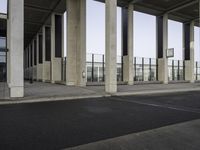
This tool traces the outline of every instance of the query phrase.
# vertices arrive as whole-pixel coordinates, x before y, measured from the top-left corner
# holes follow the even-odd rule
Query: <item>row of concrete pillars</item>
[[[9,50],[8,57],[8,82],[10,89],[10,97],[24,97],[24,72],[26,77],[28,76],[26,71],[30,72],[30,67],[35,73],[35,79],[44,81],[50,81],[54,83],[61,80],[61,62],[64,52],[64,42],[67,42],[67,55],[66,78],[66,85],[86,86],[86,80],[85,76],[86,70],[86,0],[66,0],[67,4],[66,11],[67,9],[67,41],[64,41],[64,20],[63,15],[53,13],[51,16],[51,26],[42,26],[42,32],[37,34],[29,45],[24,49],[24,27],[23,0],[10,0],[9,4],[8,31],[8,46]],[[117,80],[116,76],[117,70],[117,45],[117,0],[105,0],[106,8],[106,28],[105,69],[105,91],[109,93],[113,93],[117,92]],[[123,56],[123,75],[124,81],[131,85],[133,84],[134,69],[133,68],[133,17],[134,5],[130,4],[127,8],[122,8],[122,34],[123,40],[122,44]],[[168,60],[167,56],[168,42],[168,14],[164,14],[161,16],[157,17],[157,47],[158,69],[158,80],[166,84],[168,83]],[[186,60],[185,69],[185,79],[191,82],[194,82],[194,22],[184,24],[184,35],[183,39],[184,59]]]

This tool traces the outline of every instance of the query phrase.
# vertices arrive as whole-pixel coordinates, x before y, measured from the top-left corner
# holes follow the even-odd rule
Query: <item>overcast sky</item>
[[[137,12],[134,12],[134,56],[139,57],[149,57],[156,58],[156,20],[155,16],[153,16]],[[104,54],[105,52],[105,4],[101,3],[91,0],[87,0],[87,53],[91,53]],[[175,48],[175,55],[174,59],[182,59],[182,25],[181,23],[169,20],[169,31],[168,29],[169,34],[168,41],[169,41],[168,48]],[[121,8],[117,8],[117,54],[121,56]],[[199,28],[195,27],[195,60],[200,61],[200,33]],[[5,14],[7,8],[6,4],[6,0],[0,0],[0,12]]]

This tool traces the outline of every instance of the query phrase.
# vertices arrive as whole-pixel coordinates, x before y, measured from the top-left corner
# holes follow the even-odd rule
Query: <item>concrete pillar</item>
[[[86,0],[67,0],[67,28],[67,57],[66,78],[66,84],[69,85],[86,86],[86,75],[85,77],[86,71]]]
[[[63,35],[62,37],[63,29],[63,23],[62,19],[63,19],[62,15],[56,14],[53,13],[51,16],[51,49],[52,47],[51,54],[51,59],[52,57],[51,64],[51,71],[52,77],[51,81],[52,83],[59,82],[61,81],[62,63],[62,59],[63,39],[62,41]]]
[[[30,43],[29,48],[29,72],[28,70],[29,74],[28,72],[29,76],[29,79],[32,79],[32,66],[33,68],[32,63],[32,43]]]
[[[37,41],[37,81],[42,81],[43,73],[43,62],[42,64],[43,60],[43,44],[42,37],[43,39],[42,34],[38,34],[36,39]]]
[[[28,46],[25,50],[25,78],[27,81],[28,77]]]
[[[24,69],[23,65],[24,47],[24,0],[9,0],[9,11],[8,15],[9,15],[8,19],[9,41],[9,48],[10,52],[9,57],[9,68],[8,68],[10,76],[9,74],[10,81],[9,82],[10,93],[10,97],[23,97],[24,95]]]
[[[50,37],[51,39],[50,33],[51,31],[49,30],[51,30],[49,26],[43,26],[42,30],[43,34],[43,68],[42,81],[45,82],[50,82],[51,80],[51,41]]]
[[[133,63],[133,4],[131,4],[128,6],[128,10],[127,8],[123,8],[122,11],[122,47],[123,65],[123,80],[129,84],[129,85],[133,85],[134,74]]]
[[[157,49],[158,67],[158,80],[163,82],[164,84],[168,84],[168,60],[167,56],[168,42],[168,16],[166,13],[165,15],[157,17]]]
[[[183,57],[185,61],[185,80],[190,81],[192,83],[193,83],[195,82],[194,69],[195,62],[194,58],[194,21],[190,23],[183,24],[183,52],[184,56]]]
[[[106,0],[106,38],[106,50],[105,55],[106,59],[105,72],[105,91],[108,93],[113,93],[117,92],[117,77],[116,79],[117,71],[117,32],[117,0]]]
[[[36,62],[35,57],[36,51],[35,53],[36,49],[36,44],[35,39],[33,39],[32,44],[32,65],[33,63],[32,72],[33,80],[36,80],[36,63],[35,60]]]

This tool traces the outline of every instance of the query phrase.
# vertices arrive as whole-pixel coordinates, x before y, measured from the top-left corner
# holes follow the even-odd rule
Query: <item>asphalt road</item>
[[[129,134],[148,130],[197,119],[200,119],[200,92],[189,92],[187,93],[168,94],[158,95],[132,96],[122,97],[113,97],[89,99],[82,100],[64,101],[50,102],[26,104],[6,105],[0,105],[0,150],[57,150],[93,142],[97,141]]]

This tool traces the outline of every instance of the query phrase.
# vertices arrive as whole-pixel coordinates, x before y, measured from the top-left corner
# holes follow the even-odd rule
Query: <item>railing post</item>
[[[174,81],[175,80],[174,67],[174,60],[172,60],[172,80]]]
[[[121,56],[121,81],[123,81],[123,71],[124,65],[123,60],[123,56]]]
[[[94,54],[92,54],[92,82],[94,82]]]
[[[105,81],[105,72],[104,74],[105,70],[105,56],[103,54],[102,59],[102,70],[103,82]]]
[[[151,63],[151,58],[149,58],[149,69],[150,81],[152,81],[151,70],[152,70],[151,66],[152,68]]]
[[[144,81],[144,58],[142,58],[142,81]]]
[[[137,66],[136,62],[137,64],[136,57],[134,57],[134,72],[135,76],[134,77],[134,81],[136,81],[137,71],[136,64]]]
[[[183,61],[183,80],[185,80],[185,61]]]
[[[196,80],[198,80],[198,62],[196,62]]]
[[[156,59],[156,81],[158,81],[158,59]]]
[[[66,70],[67,62],[67,57],[65,57],[64,61],[65,59],[64,63],[65,67],[63,68],[65,68],[64,75],[64,79],[66,82],[66,76],[67,68]]]
[[[180,60],[178,60],[178,72],[177,77],[179,81],[180,79]]]

